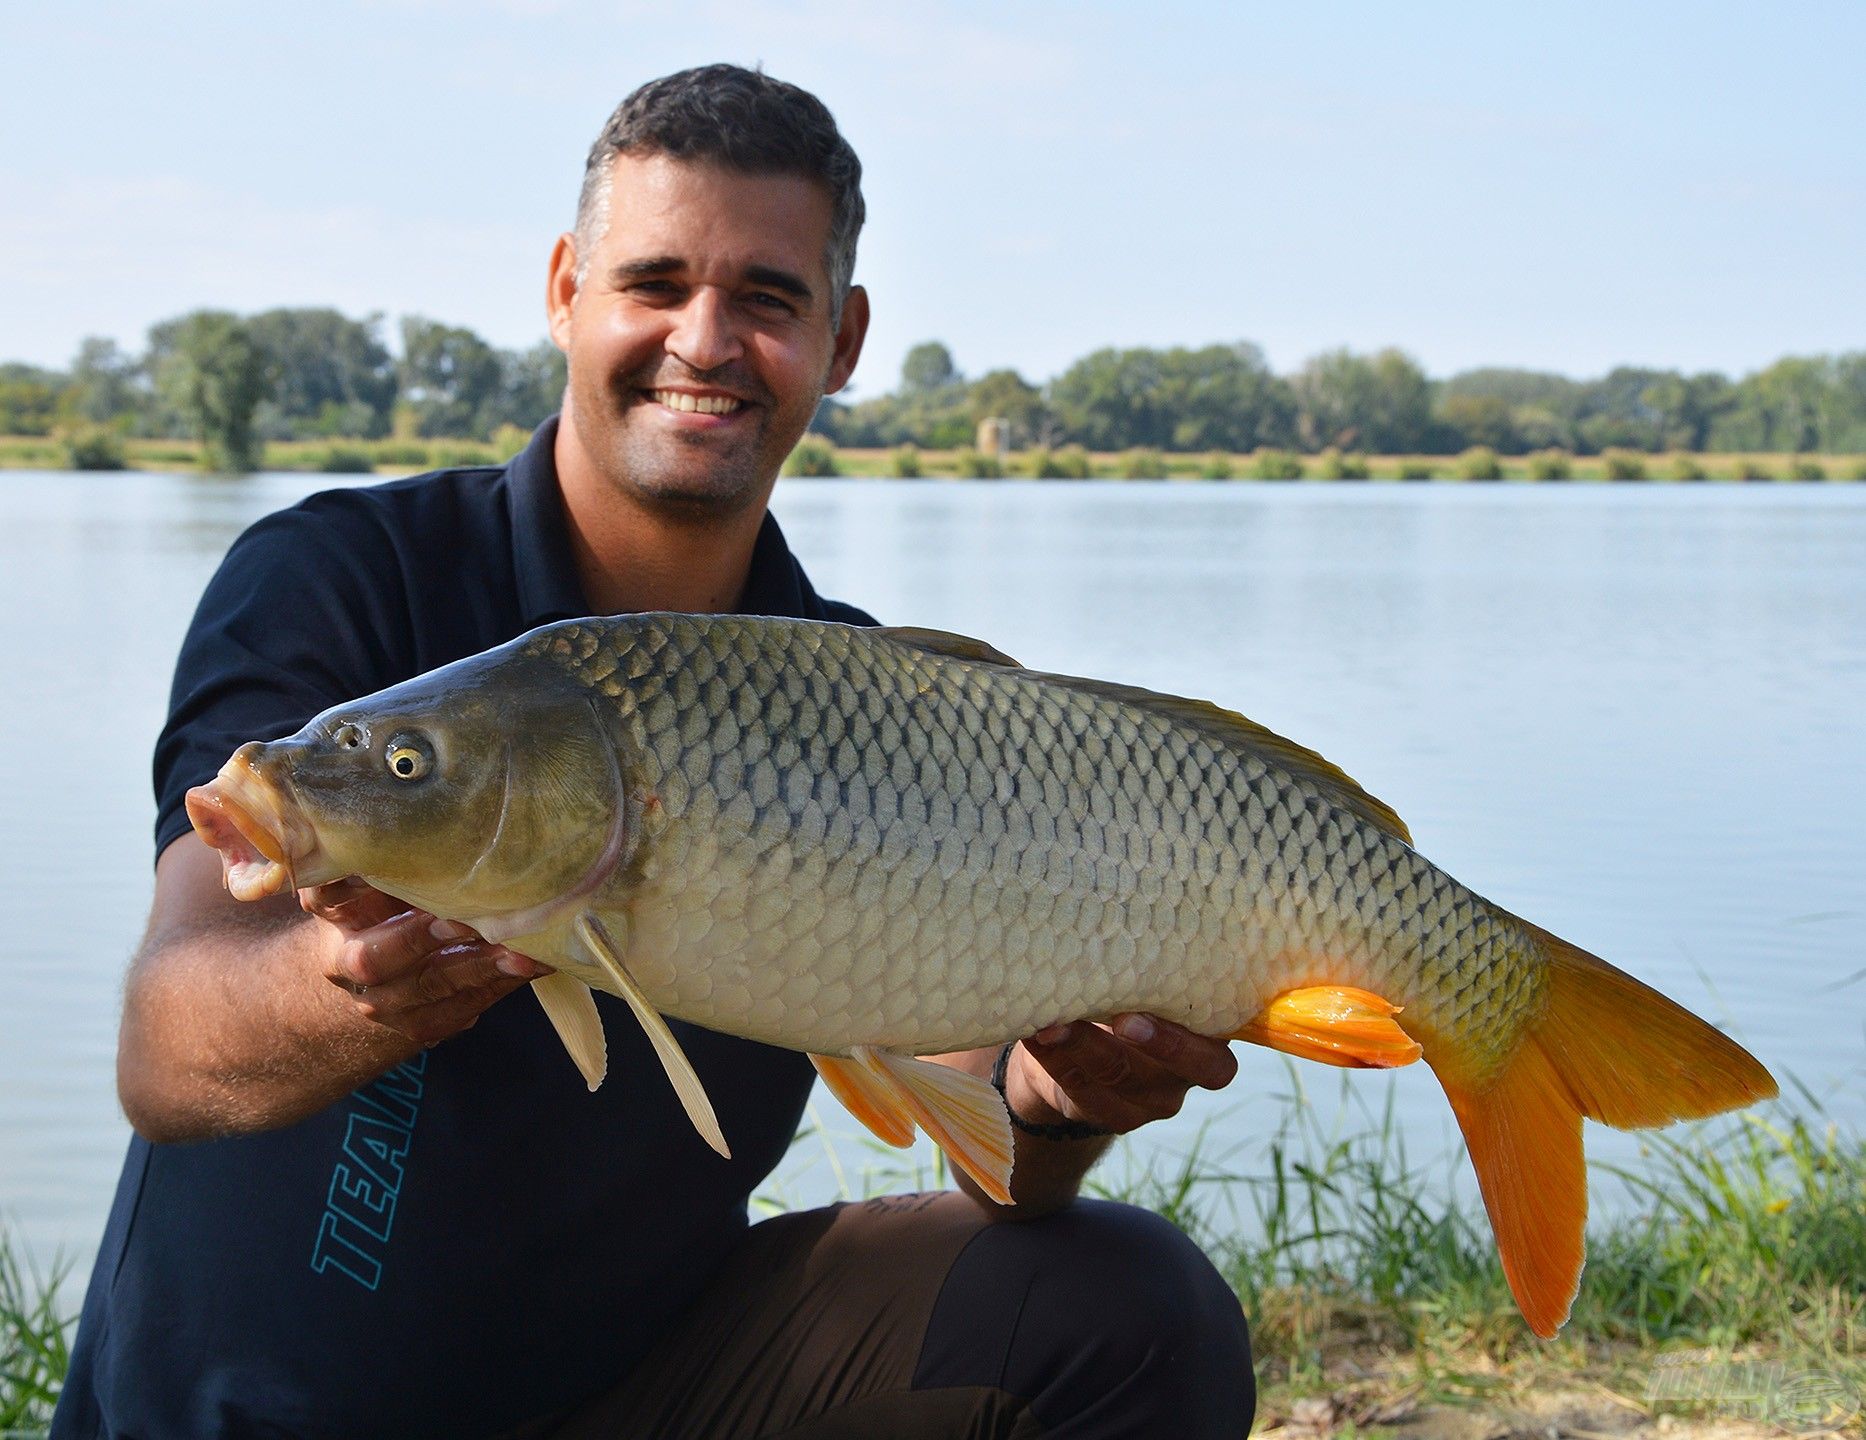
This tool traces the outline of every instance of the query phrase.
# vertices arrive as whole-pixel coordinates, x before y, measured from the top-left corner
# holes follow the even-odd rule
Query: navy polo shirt
[[[591,1095],[536,1002],[521,992],[493,1006],[475,1026],[297,1125],[255,1136],[178,1146],[132,1139],[82,1314],[54,1436],[490,1436],[603,1391],[629,1371],[747,1225],[746,1197],[786,1152],[813,1079],[804,1056],[674,1023],[734,1148],[731,1162],[716,1156],[695,1133],[626,1004],[598,994],[609,1042],[609,1078]],[[188,828],[182,799],[244,741],[288,735],[325,708],[506,641],[540,624],[588,613],[572,561],[552,457],[553,419],[508,466],[444,471],[382,485],[321,493],[258,522],[235,542],[207,589],[179,655],[168,721],[155,748],[156,853]],[[757,540],[741,612],[874,624],[861,610],[818,598],[769,515]]]

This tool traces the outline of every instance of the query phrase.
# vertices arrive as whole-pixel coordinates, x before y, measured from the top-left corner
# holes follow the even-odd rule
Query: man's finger
[[[1114,1034],[1187,1083],[1211,1090],[1221,1089],[1235,1078],[1239,1065],[1227,1039],[1197,1034],[1175,1023],[1153,1015],[1136,1013],[1117,1016],[1113,1024]]]
[[[340,949],[330,979],[354,993],[357,988],[387,985],[413,972],[444,944],[431,933],[432,916],[423,911],[409,910],[352,935]]]

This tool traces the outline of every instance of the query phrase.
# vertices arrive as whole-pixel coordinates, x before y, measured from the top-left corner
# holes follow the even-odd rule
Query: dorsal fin
[[[1367,793],[1357,782],[1317,753],[1283,737],[1241,715],[1213,704],[1105,681],[1025,670],[1030,679],[1097,695],[1148,710],[1194,728],[1224,748],[1254,755],[1265,763],[1279,767],[1320,792],[1331,803],[1410,846],[1413,840],[1406,824],[1388,805]],[[983,641],[938,630],[910,627],[879,627],[873,633],[929,654],[1020,670],[1017,662]]]
[[[1021,668],[1015,660],[983,641],[939,630],[915,627],[877,627],[872,633],[908,647],[936,655],[1009,668]]]
[[[1413,841],[1407,825],[1388,805],[1367,793],[1358,783],[1321,755],[1284,737],[1243,716],[1206,701],[1198,701],[1109,682],[1028,671],[1032,678],[1115,700],[1151,711],[1197,730],[1218,745],[1256,757],[1287,772],[1318,791],[1330,803],[1410,846]]]

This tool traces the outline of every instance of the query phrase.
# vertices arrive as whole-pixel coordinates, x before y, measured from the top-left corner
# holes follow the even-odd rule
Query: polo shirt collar
[[[591,613],[578,579],[554,465],[554,447],[559,417],[552,416],[537,428],[527,446],[507,467],[506,488],[518,596],[527,628],[560,620],[581,618]],[[824,618],[823,606],[789,549],[777,521],[767,510],[754,546],[746,586],[739,603],[739,613],[815,619]]]

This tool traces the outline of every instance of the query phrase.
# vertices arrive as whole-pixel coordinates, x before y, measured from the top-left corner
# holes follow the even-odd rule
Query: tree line
[[[325,438],[378,439],[389,435],[486,440],[505,424],[530,429],[559,407],[566,377],[563,355],[547,341],[521,351],[495,348],[471,330],[414,315],[399,320],[401,354],[392,355],[382,339],[383,315],[352,319],[330,308],[279,308],[247,316],[202,309],[152,325],[142,354],[127,354],[109,338],[85,338],[68,370],[58,371],[17,363],[0,364],[0,435],[47,435],[91,427],[134,438],[191,438],[203,443],[209,468],[231,472],[256,468],[264,442]]]
[[[825,401],[812,428],[841,447],[970,447],[982,419],[1003,420],[1012,447],[1077,445],[1094,451],[1245,452],[1264,450],[1446,456],[1480,446],[1499,453],[1635,451],[1845,453],[1866,451],[1866,352],[1786,358],[1735,381],[1721,374],[1622,366],[1595,380],[1524,369],[1482,368],[1435,380],[1401,350],[1323,352],[1289,375],[1275,374],[1255,344],[1097,350],[1040,385],[1005,367],[968,379],[945,344],[927,340],[906,354],[895,390],[851,403]],[[128,354],[108,338],[86,338],[67,371],[0,363],[0,435],[51,435],[89,427],[116,437],[189,438],[202,442],[210,469],[253,469],[266,441],[406,437],[486,440],[506,425],[529,430],[559,406],[565,381],[564,357],[548,341],[518,351],[496,348],[469,329],[414,315],[399,320],[400,354],[390,354],[380,313],[354,320],[330,308],[280,308],[246,316],[202,309],[153,325],[141,354]]]
[[[1143,448],[1169,452],[1285,450],[1450,456],[1480,446],[1508,456],[1555,449],[1591,456],[1613,448],[1641,451],[1845,453],[1866,450],[1866,350],[1836,356],[1788,357],[1735,381],[1721,374],[1620,366],[1602,378],[1583,380],[1528,369],[1480,368],[1435,381],[1398,348],[1363,354],[1341,349],[1319,354],[1289,376],[1274,374],[1257,347],[1247,342],[1198,348],[1097,350],[1042,386],[1007,368],[965,378],[945,344],[928,340],[907,353],[896,391],[853,403],[826,402],[814,428],[841,447],[970,446],[980,421],[993,416],[1008,422],[1012,446],[1080,445],[1099,452]]]

